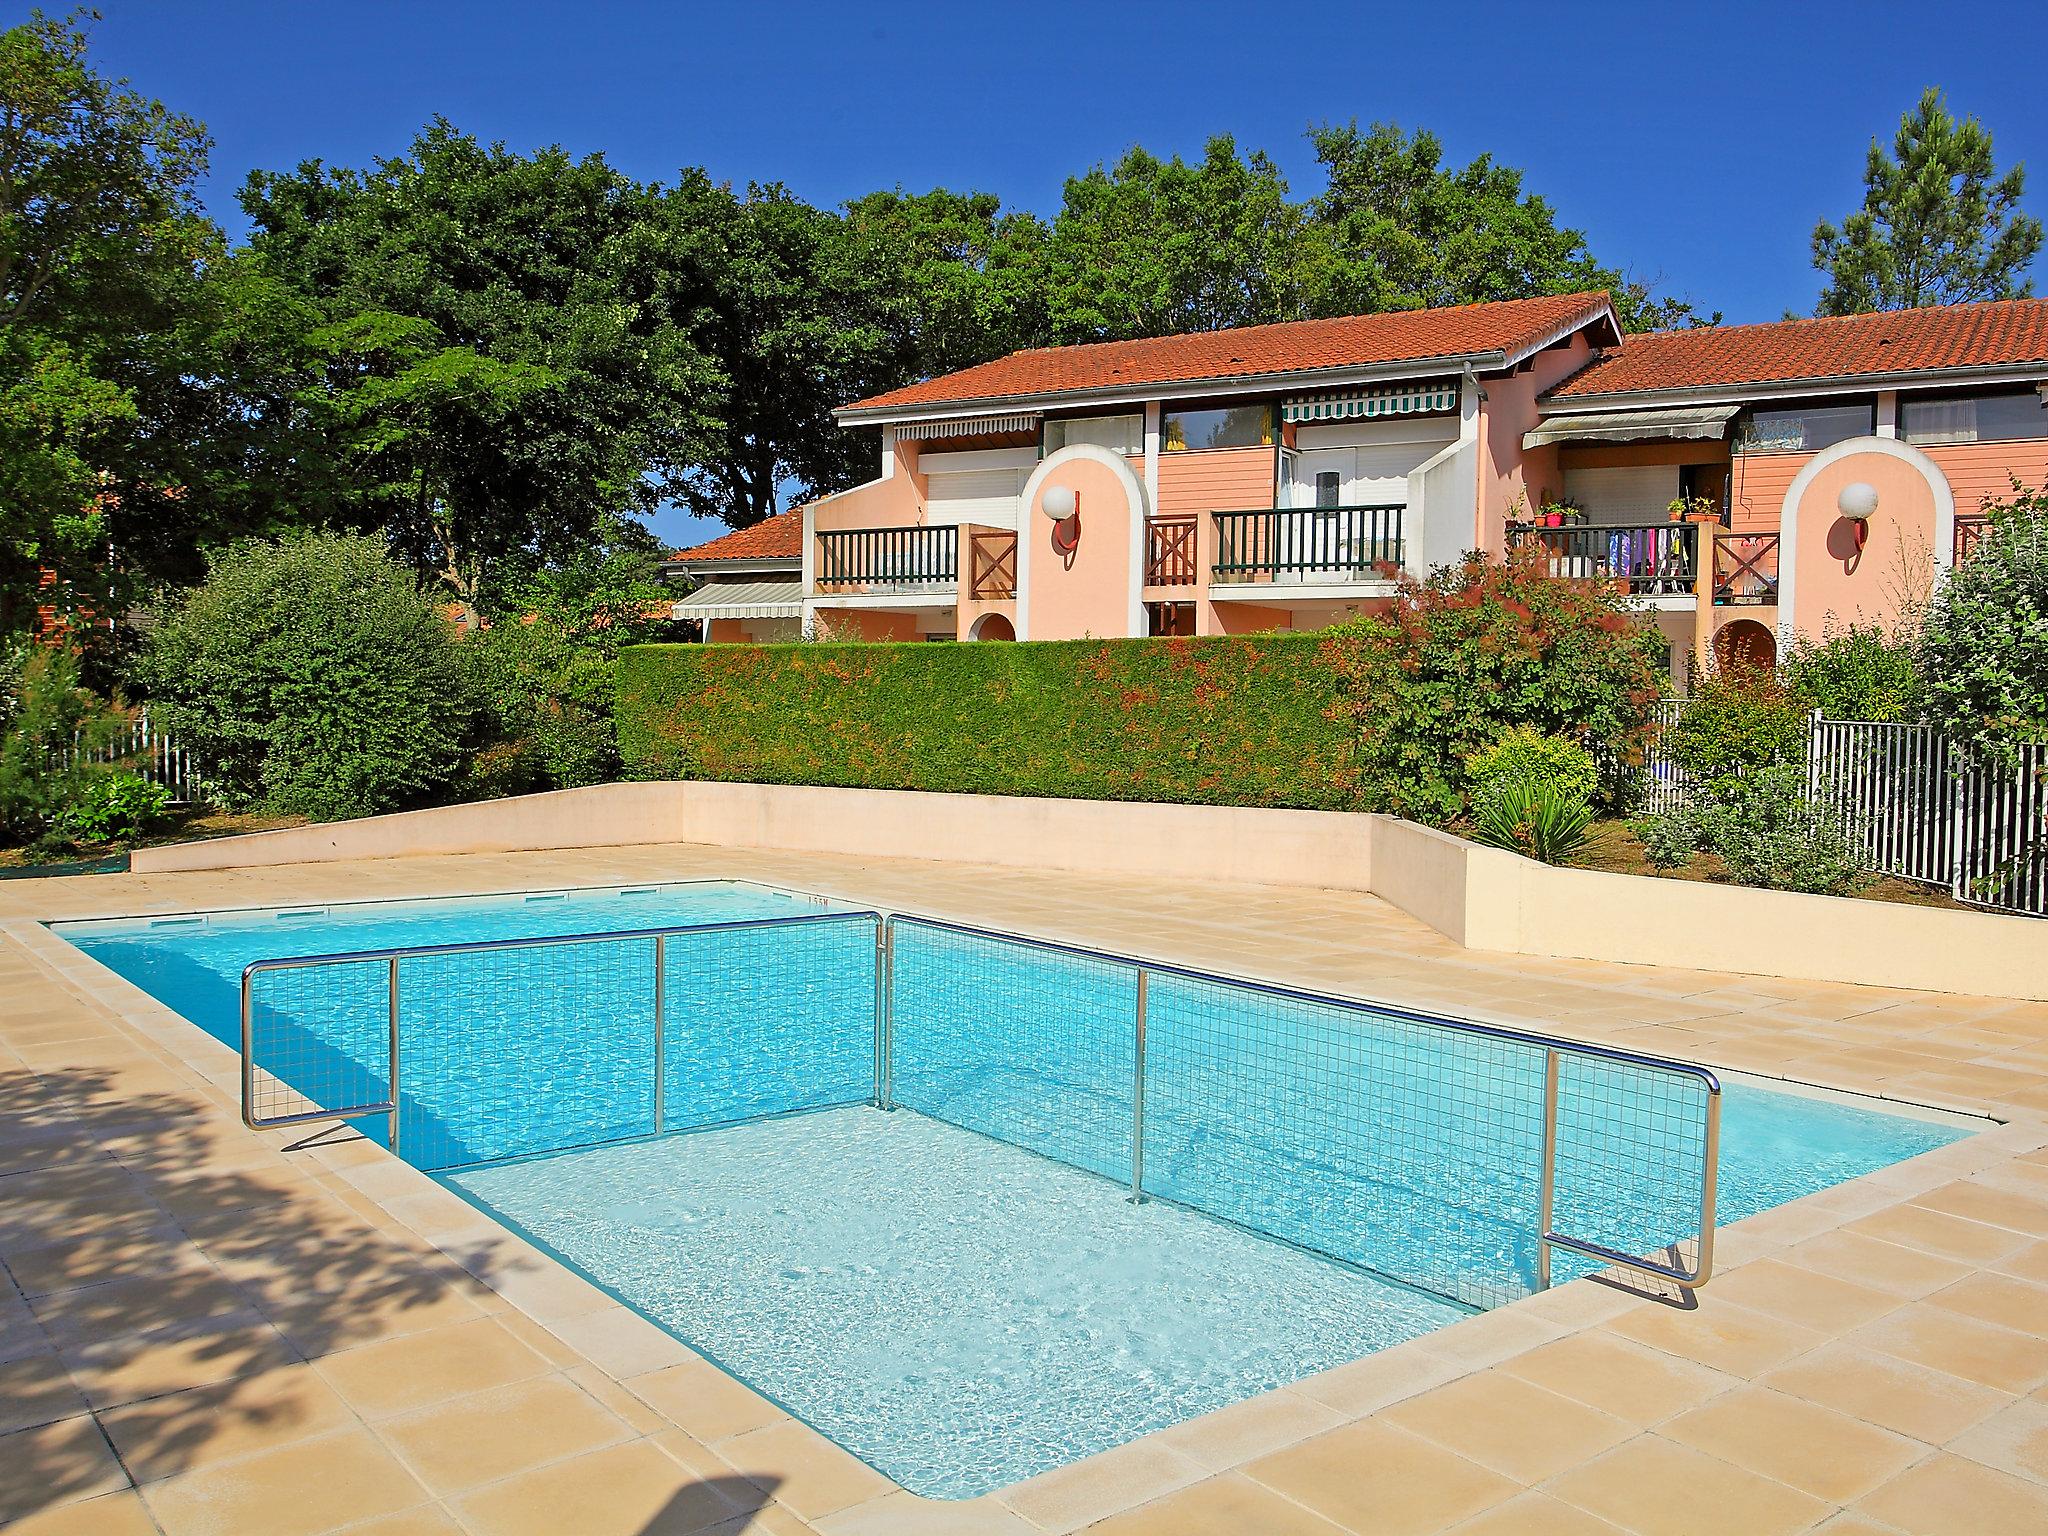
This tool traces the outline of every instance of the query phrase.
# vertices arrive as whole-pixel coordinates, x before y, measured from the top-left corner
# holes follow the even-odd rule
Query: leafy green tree
[[[1787,651],[1778,664],[1787,686],[1808,707],[1830,719],[1906,723],[1919,720],[1925,691],[1916,652],[1917,633],[1895,634],[1876,624],[1846,624],[1830,624],[1819,639],[1799,639]]]
[[[219,555],[205,581],[182,599],[151,632],[138,671],[159,723],[189,746],[228,801],[326,820],[372,814],[422,802],[448,786],[460,768],[476,707],[451,627],[406,568],[389,559],[379,538],[298,533],[273,543],[246,542]]]
[[[561,555],[588,539],[605,516],[650,509],[714,438],[717,374],[696,345],[694,279],[679,272],[656,227],[656,194],[592,156],[579,160],[554,147],[525,156],[479,142],[437,119],[402,156],[356,172],[309,161],[290,173],[254,173],[241,198],[254,227],[243,296],[257,280],[274,284],[272,314],[293,301],[313,311],[310,331],[283,337],[283,364],[254,370],[257,381],[297,379],[295,388],[266,402],[288,428],[251,446],[310,467],[330,522],[383,528],[415,568],[473,606],[484,598],[494,563],[523,548]],[[267,464],[259,478],[290,480]]]
[[[1426,129],[1408,135],[1397,124],[1381,121],[1362,131],[1355,121],[1313,129],[1308,135],[1328,181],[1311,205],[1312,232],[1328,236],[1328,270],[1314,300],[1320,313],[1341,314],[1455,305],[1606,288],[1614,295],[1618,318],[1629,331],[1718,321],[1719,315],[1701,317],[1682,300],[1653,300],[1648,287],[1594,261],[1581,231],[1561,225],[1546,199],[1524,191],[1522,172],[1483,155],[1462,167],[1445,166],[1441,140]]]
[[[1947,111],[1940,90],[1931,87],[1902,119],[1890,155],[1873,139],[1866,158],[1864,206],[1838,226],[1822,220],[1813,234],[1813,261],[1829,280],[1816,311],[1825,316],[2031,296],[2032,286],[2024,274],[2043,244],[2043,224],[2019,211],[2025,171],[2018,163],[2002,175],[1996,172],[1991,135],[1973,116],[1959,120]]]
[[[1211,137],[1200,162],[1190,165],[1176,156],[1163,161],[1136,146],[1107,171],[1100,166],[1068,180],[1046,251],[1048,311],[1054,340],[1068,342],[1162,335],[1299,318],[1316,311],[1324,277],[1326,246],[1274,163],[1261,150],[1241,155],[1231,135]]]
[[[2048,488],[2028,489],[2016,481],[2010,498],[1985,505],[1992,521],[1966,558],[1938,585],[1923,623],[1919,646],[1920,670],[1925,680],[1927,718],[1949,738],[1994,761],[2011,763],[2018,747],[2048,743]]]
[[[174,323],[192,293],[199,262],[218,249],[219,233],[199,213],[193,188],[204,169],[208,142],[200,124],[96,72],[89,63],[85,12],[61,21],[38,13],[0,33],[0,509],[0,636],[26,626],[42,569],[69,576],[104,563],[110,541],[162,514],[165,488],[152,454],[160,439],[140,397],[153,341]]]

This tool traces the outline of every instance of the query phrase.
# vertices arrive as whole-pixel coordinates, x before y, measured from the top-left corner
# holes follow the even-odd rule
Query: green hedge
[[[621,652],[618,727],[627,770],[637,776],[1079,798],[1350,809],[1362,803],[1353,731],[1334,710],[1342,680],[1325,653],[1327,636],[1311,633],[1189,639],[947,644],[648,645]]]

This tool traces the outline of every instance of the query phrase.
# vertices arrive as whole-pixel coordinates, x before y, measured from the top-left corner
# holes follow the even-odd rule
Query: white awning
[[[1454,378],[1409,381],[1394,386],[1292,397],[1282,403],[1282,421],[1296,423],[1316,423],[1407,414],[1453,411],[1459,409],[1459,381]]]
[[[1553,416],[1541,422],[1537,428],[1524,434],[1523,447],[1532,448],[1554,443],[1626,441],[1671,438],[1712,439],[1724,437],[1727,424],[1740,408],[1735,405],[1704,406]]]
[[[1037,430],[1040,418],[1037,413],[1012,413],[1006,414],[903,423],[894,428],[895,437],[902,440],[929,440],[956,437],[1019,433]]]
[[[801,581],[727,582],[706,585],[673,604],[671,614],[674,619],[753,619],[798,618],[802,616]]]

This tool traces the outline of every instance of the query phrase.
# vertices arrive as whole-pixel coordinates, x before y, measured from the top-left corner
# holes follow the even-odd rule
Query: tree
[[[200,757],[208,780],[233,801],[323,819],[368,815],[421,802],[449,784],[458,770],[475,706],[450,627],[405,568],[389,560],[379,539],[298,533],[275,543],[245,543],[220,555],[202,584],[182,599],[150,634],[139,671],[157,719]]]
[[[1653,299],[1648,287],[1594,261],[1581,231],[1560,225],[1546,199],[1523,191],[1523,173],[1483,155],[1463,167],[1445,167],[1441,140],[1425,129],[1407,135],[1397,124],[1383,121],[1362,132],[1355,121],[1313,129],[1308,136],[1327,175],[1326,189],[1309,205],[1314,224],[1330,241],[1329,273],[1316,301],[1322,313],[1341,314],[1455,305],[1607,288],[1625,330],[1717,322],[1720,316],[1700,317],[1685,301]]]
[[[199,214],[194,188],[205,167],[208,140],[202,126],[90,68],[84,12],[59,21],[39,13],[0,34],[0,380],[0,636],[26,625],[42,570],[77,578],[85,567],[103,565],[109,544],[156,513],[165,489],[153,453],[160,440],[140,398],[154,341],[173,325],[192,294],[199,262],[219,248],[218,231]]]
[[[290,174],[252,174],[241,200],[254,225],[242,296],[267,282],[310,312],[312,330],[286,337],[271,381],[295,376],[296,386],[264,403],[288,429],[250,444],[263,455],[285,454],[320,489],[326,518],[346,526],[379,526],[415,568],[473,606],[484,598],[494,564],[520,549],[565,554],[589,539],[605,517],[654,507],[686,465],[699,461],[721,424],[712,413],[720,380],[692,335],[700,298],[690,277],[679,277],[655,225],[656,191],[616,173],[597,155],[578,160],[553,147],[525,156],[480,143],[437,119],[406,154],[359,173],[307,162]],[[291,479],[265,467],[258,478]]]
[[[2020,164],[1997,176],[1990,133],[1973,117],[1958,120],[1946,110],[1940,90],[1930,87],[1901,121],[1889,156],[1874,139],[1867,154],[1864,206],[1838,226],[1822,220],[1813,233],[1813,264],[1829,278],[1816,312],[1825,316],[2031,296],[2032,288],[2024,273],[2043,245],[2043,224],[2018,212],[2025,172]]]
[[[1318,311],[1327,249],[1274,163],[1260,150],[1241,156],[1231,135],[1209,139],[1202,161],[1191,166],[1176,156],[1163,161],[1137,146],[1108,171],[1100,166],[1068,180],[1046,251],[1046,298],[1053,340],[1068,342],[1164,335],[1300,318]]]
[[[2020,747],[2048,744],[2048,488],[2030,490],[2015,480],[2011,497],[1985,506],[1992,520],[1966,557],[1938,586],[1922,625],[1919,653],[1927,719],[1948,738],[1994,761],[2011,764]]]

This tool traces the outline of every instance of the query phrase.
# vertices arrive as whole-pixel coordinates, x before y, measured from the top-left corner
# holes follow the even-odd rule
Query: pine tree
[[[1974,117],[1958,120],[1946,110],[1939,88],[1930,88],[1902,119],[1890,156],[1873,140],[1868,153],[1864,207],[1837,227],[1823,220],[1813,232],[1813,264],[1830,279],[1816,309],[1823,316],[2032,296],[2032,286],[2024,272],[2043,245],[2043,224],[2017,211],[2024,185],[2023,165],[1996,176],[1990,134]]]

